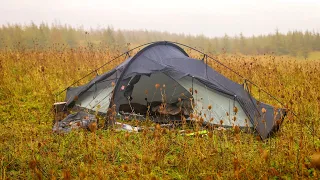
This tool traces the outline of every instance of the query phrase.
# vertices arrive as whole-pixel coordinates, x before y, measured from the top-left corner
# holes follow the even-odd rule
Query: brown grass
[[[304,178],[316,179],[320,178],[317,164],[319,159],[316,153],[320,149],[319,130],[320,97],[319,93],[320,81],[320,61],[301,61],[290,57],[265,55],[257,56],[247,56],[222,54],[215,57],[258,84],[264,89],[280,98],[288,107],[298,113],[299,119],[289,114],[278,133],[270,139],[263,141],[251,134],[244,133],[237,128],[225,131],[210,131],[209,135],[203,137],[199,135],[188,137],[180,135],[177,130],[165,130],[159,126],[155,126],[155,131],[147,130],[141,133],[128,133],[97,129],[97,125],[91,128],[93,132],[75,131],[65,135],[51,134],[53,116],[52,105],[55,101],[63,100],[63,96],[55,98],[54,94],[92,70],[116,56],[119,52],[100,49],[79,48],[59,50],[58,48],[40,52],[35,50],[13,50],[0,52],[0,179],[62,178],[69,179],[77,178],[114,179],[259,179],[268,178],[291,179]],[[277,103],[259,90],[249,84],[248,87],[257,99],[281,107]],[[208,61],[209,65],[228,77],[242,84],[242,80],[213,61]],[[101,73],[116,66],[125,59],[121,58],[96,73]],[[81,81],[78,85],[86,82],[95,76],[95,73]],[[311,131],[307,128],[306,124],[310,127]]]

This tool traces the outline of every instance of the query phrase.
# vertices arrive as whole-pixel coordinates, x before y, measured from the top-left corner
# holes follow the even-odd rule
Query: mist
[[[54,1],[32,0],[27,1],[12,0],[0,2],[0,25],[13,24],[18,24],[23,25],[32,22],[39,24],[43,22],[50,24],[66,24],[76,27],[82,27],[86,29],[92,28],[97,29],[111,26],[116,29],[165,31],[173,33],[180,33],[194,35],[204,35],[210,37],[221,37],[227,34],[233,36],[241,33],[246,36],[274,33],[276,29],[283,33],[295,30],[302,31],[306,30],[320,32],[320,1],[314,0],[294,0],[264,1],[244,0],[240,2],[235,0],[215,1],[206,0],[194,1],[175,1],[165,0],[159,1],[137,0],[136,1],[130,0],[108,1],[102,0],[71,0],[67,1],[59,0]]]

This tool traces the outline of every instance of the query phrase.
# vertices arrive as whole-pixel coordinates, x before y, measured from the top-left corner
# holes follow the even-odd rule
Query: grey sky
[[[116,29],[141,29],[165,31],[189,34],[203,34],[207,36],[223,36],[225,32],[230,35],[238,34],[241,32],[246,36],[262,34],[267,34],[275,31],[276,27],[282,32],[286,32],[290,30],[312,30],[320,32],[320,0],[218,0],[154,0],[51,0],[0,0],[0,24],[15,23],[25,24],[32,21],[38,24],[41,22],[51,23],[57,21],[63,24],[69,24],[75,27],[82,25],[86,28],[91,28],[104,27],[111,25]]]

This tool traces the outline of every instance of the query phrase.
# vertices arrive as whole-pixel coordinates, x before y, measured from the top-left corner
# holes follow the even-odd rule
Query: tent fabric
[[[243,86],[232,81],[210,67],[203,61],[190,58],[184,50],[175,44],[167,42],[158,42],[150,45],[141,50],[134,56],[129,58],[117,67],[106,73],[95,78],[86,85],[75,88],[70,88],[67,92],[67,105],[80,104],[74,100],[81,101],[88,98],[95,98],[92,92],[99,82],[109,81],[111,78],[115,83],[115,87],[111,87],[105,92],[100,89],[106,98],[105,104],[109,105],[112,98],[119,111],[119,105],[129,103],[128,95],[132,96],[134,102],[135,100],[134,94],[138,91],[143,92],[146,90],[141,88],[141,83],[147,82],[147,77],[152,77],[161,74],[184,87],[184,91],[188,91],[191,82],[195,85],[208,96],[212,96],[216,94],[216,98],[220,97],[224,103],[233,101],[239,110],[238,114],[240,125],[243,126],[243,119],[249,120],[249,126],[253,126],[263,139],[269,136],[272,131],[278,127],[277,120],[282,118],[285,113],[285,109],[275,109],[271,106],[263,103],[259,103],[245,90]],[[161,78],[159,77],[149,82],[156,84]],[[142,97],[137,96],[139,103],[143,104]],[[136,77],[140,77],[133,80],[137,81],[131,84],[132,78]],[[111,96],[106,95],[107,92],[113,92]],[[261,109],[263,108],[267,110],[264,114]],[[203,91],[204,86],[208,92]],[[73,98],[78,96],[78,100]],[[219,112],[220,116],[224,113]]]
[[[74,114],[70,114],[61,121],[55,123],[52,130],[54,131],[52,132],[63,133],[67,133],[71,131],[72,129],[76,129],[83,128],[88,129],[90,124],[93,123],[97,123],[97,119],[96,116],[82,111],[81,111]]]
[[[241,127],[251,127],[253,126],[249,119],[240,105],[234,98],[231,98],[224,94],[213,90],[208,87],[204,84],[197,80],[193,80],[193,84],[191,77],[185,77],[178,81],[181,85],[187,89],[191,88],[193,85],[193,89],[197,90],[197,94],[194,95],[195,101],[195,105],[196,103],[195,109],[198,113],[205,114],[204,120],[209,123],[212,117],[213,118],[211,123],[220,124],[221,119],[223,121],[223,125],[230,126],[237,125]],[[237,113],[233,112],[233,107],[237,107],[238,110]],[[208,109],[208,106],[211,106],[211,109]]]

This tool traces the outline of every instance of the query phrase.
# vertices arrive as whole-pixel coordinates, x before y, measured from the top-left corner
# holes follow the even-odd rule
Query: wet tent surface
[[[190,81],[195,80],[208,89],[213,92],[216,92],[238,103],[243,111],[262,138],[266,138],[277,126],[274,122],[282,117],[280,116],[285,114],[283,109],[279,109],[277,113],[274,113],[274,108],[271,106],[263,103],[259,103],[245,90],[243,86],[232,81],[219,73],[210,67],[203,61],[188,57],[187,53],[177,45],[167,42],[157,42],[146,47],[114,69],[99,76],[98,76],[87,84],[76,88],[70,88],[67,93],[67,104],[70,105],[72,103],[75,96],[81,98],[82,95],[87,96],[93,96],[92,94],[86,95],[86,93],[103,81],[114,79],[115,84],[113,97],[118,109],[120,104],[127,102],[128,100],[124,93],[127,86],[130,86],[130,80],[137,75],[149,76],[156,73],[162,73],[176,81],[186,78]],[[266,109],[266,113],[261,112],[262,107]],[[144,89],[140,89],[139,90],[144,91]]]

